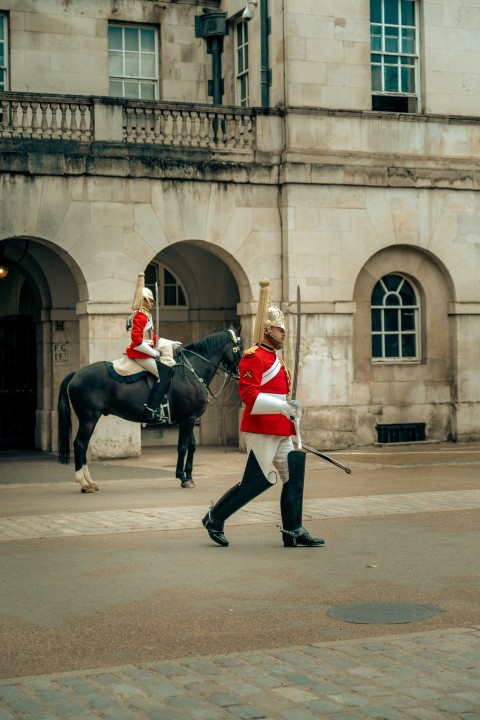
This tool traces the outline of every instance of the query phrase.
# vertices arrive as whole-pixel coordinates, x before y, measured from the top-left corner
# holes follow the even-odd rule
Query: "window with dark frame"
[[[371,71],[372,89],[372,110],[390,112],[418,112],[418,42],[417,19],[417,0],[370,0]]]
[[[155,297],[158,287],[158,299],[159,307],[187,307],[186,294],[180,282],[176,276],[161,263],[154,262],[149,264],[145,272],[145,286],[152,290]]]
[[[371,333],[372,361],[394,360],[399,361],[414,361],[419,360],[419,318],[420,308],[417,294],[413,285],[408,279],[399,274],[391,274],[383,277],[377,282],[373,290],[371,300]]]

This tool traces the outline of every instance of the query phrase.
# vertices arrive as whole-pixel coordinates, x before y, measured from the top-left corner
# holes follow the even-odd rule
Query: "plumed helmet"
[[[132,305],[132,310],[137,311],[142,308],[144,300],[147,299],[154,303],[156,301],[152,292],[149,288],[145,287],[145,277],[143,272],[138,274],[135,293],[134,298]]]
[[[282,311],[276,306],[272,305],[267,308],[264,325],[269,328],[274,327],[278,327],[284,330],[286,329],[285,322],[285,317]]]
[[[155,302],[154,296],[152,292],[149,288],[145,287],[143,287],[142,292],[142,298],[149,300],[152,302]]]
[[[279,327],[285,330],[285,317],[283,313],[278,307],[271,304],[269,290],[271,282],[267,279],[263,279],[259,281],[260,289],[259,299],[253,334],[253,342],[257,344],[263,342],[264,333],[266,328]]]

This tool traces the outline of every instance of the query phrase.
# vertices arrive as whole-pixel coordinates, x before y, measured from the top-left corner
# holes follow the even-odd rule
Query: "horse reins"
[[[225,379],[222,386],[216,395],[213,393],[202,377],[200,377],[195,369],[188,360],[184,353],[189,353],[197,357],[215,367],[215,375],[219,372],[217,365],[209,359],[192,350],[186,348],[182,348],[177,352],[181,359],[179,364],[183,364],[185,366],[192,372],[196,380],[205,388],[212,398],[216,399],[223,391],[227,384],[231,381],[232,377],[238,379],[238,374],[234,373],[224,366],[223,371],[225,375]],[[238,344],[239,340],[233,330],[229,329],[227,331],[231,334],[232,342],[236,344],[232,352],[239,352],[240,350]]]

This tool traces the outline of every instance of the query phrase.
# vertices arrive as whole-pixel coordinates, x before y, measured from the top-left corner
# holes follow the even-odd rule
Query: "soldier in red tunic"
[[[253,334],[260,339],[253,347],[246,351],[239,365],[239,394],[245,406],[240,427],[246,443],[248,458],[242,481],[231,488],[209,510],[202,521],[212,540],[222,546],[228,546],[228,541],[224,534],[224,523],[227,518],[250,501],[271,487],[276,481],[276,473],[270,470],[273,464],[283,483],[281,498],[282,531],[284,547],[325,545],[322,538],[313,538],[302,526],[302,512],[304,473],[292,472],[293,463],[289,462],[289,455],[294,449],[291,435],[295,433],[293,420],[302,416],[304,407],[298,402],[290,399],[291,385],[291,373],[277,353],[283,346],[286,333],[284,314],[277,307],[267,305],[266,312],[259,307],[260,321],[257,314],[257,323],[261,327]]]
[[[137,282],[137,287],[133,305],[134,312],[127,322],[127,327],[131,333],[131,344],[126,350],[126,355],[134,360],[146,370],[158,378],[158,382],[153,386],[145,407],[147,422],[167,421],[162,411],[162,404],[172,378],[174,371],[172,367],[175,363],[173,359],[173,351],[182,344],[177,341],[168,341],[158,337],[153,328],[153,320],[150,312],[155,302],[153,294],[149,288],[143,287],[144,274],[140,273]],[[159,344],[168,348],[169,357],[163,357],[159,349]]]

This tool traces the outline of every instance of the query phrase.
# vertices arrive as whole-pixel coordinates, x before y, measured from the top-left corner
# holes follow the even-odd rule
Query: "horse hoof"
[[[183,488],[194,488],[195,486],[194,481],[192,480],[187,480],[183,482],[182,481],[181,486]]]
[[[94,491],[94,489],[90,487],[82,487],[81,490],[82,493],[93,493]]]

